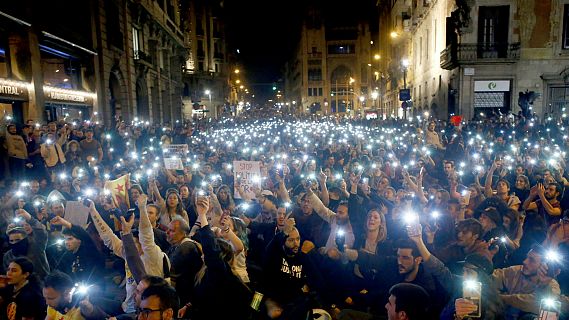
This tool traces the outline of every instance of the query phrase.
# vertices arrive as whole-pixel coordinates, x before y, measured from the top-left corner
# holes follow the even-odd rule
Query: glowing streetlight
[[[398,37],[399,35],[396,31],[392,31],[390,34],[390,37],[394,39]]]
[[[240,72],[240,70],[239,69],[235,69],[234,72],[235,74],[239,74]]]
[[[381,58],[382,57],[378,54],[375,54],[374,57],[375,60],[380,60]]]
[[[355,81],[355,79],[351,77],[349,79],[349,84],[353,84]]]
[[[236,82],[236,84],[240,84],[241,81],[238,79],[234,82]]]

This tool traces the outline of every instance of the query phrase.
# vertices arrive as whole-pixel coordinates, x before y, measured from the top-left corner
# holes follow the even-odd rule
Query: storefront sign
[[[46,100],[51,101],[59,101],[72,103],[76,103],[88,105],[93,105],[93,100],[94,94],[87,92],[75,90],[70,90],[55,88],[47,86],[44,86],[44,91]]]
[[[477,92],[509,92],[510,90],[510,80],[493,80],[489,81],[475,81],[475,87],[474,91]]]
[[[26,100],[28,100],[28,87],[27,89],[28,83],[16,81],[4,79],[0,79],[0,96],[15,98]]]

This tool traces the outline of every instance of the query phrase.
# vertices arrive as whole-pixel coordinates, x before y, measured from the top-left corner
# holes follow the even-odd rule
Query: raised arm
[[[491,167],[487,173],[485,183],[484,190],[486,198],[487,197],[492,197],[493,195],[492,183],[493,181],[493,175],[497,167],[497,165],[495,161],[494,160]]]
[[[106,246],[113,251],[114,255],[124,258],[123,245],[121,239],[118,238],[111,229],[102,218],[96,209],[94,204],[91,200],[91,204],[89,208],[89,213],[100,236]]]
[[[323,205],[327,207],[329,204],[329,194],[326,183],[327,179],[327,177],[321,170],[319,176],[319,181],[321,189],[320,195]]]
[[[329,223],[331,223],[334,218],[336,214],[325,206],[315,193],[309,188],[307,190],[307,194],[309,198],[313,208],[320,217],[324,220]]]

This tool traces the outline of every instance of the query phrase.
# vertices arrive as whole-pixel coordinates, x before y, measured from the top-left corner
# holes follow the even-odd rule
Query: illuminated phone
[[[550,298],[544,298],[546,299],[542,299],[540,305],[540,309],[538,319],[541,320],[558,320],[560,315],[561,309],[561,302]]]
[[[463,298],[471,302],[477,306],[477,310],[467,315],[468,317],[479,318],[481,317],[481,294],[482,286],[481,282],[470,280],[465,280],[463,283]]]

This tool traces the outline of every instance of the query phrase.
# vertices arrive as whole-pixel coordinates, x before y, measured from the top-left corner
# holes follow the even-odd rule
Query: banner
[[[110,192],[114,205],[122,211],[125,212],[130,208],[128,190],[130,186],[130,174],[126,174],[115,180],[105,182],[104,188]]]
[[[256,186],[257,188],[261,188],[261,182],[260,161],[233,161],[234,179],[235,183],[239,180],[243,189],[244,193],[249,195],[253,199],[256,197],[251,187]],[[241,197],[237,188],[234,188],[234,198],[241,199]]]
[[[162,149],[164,150],[163,155],[165,168],[169,170],[183,170],[183,164],[182,159],[186,158],[189,151],[188,144],[171,144]]]

